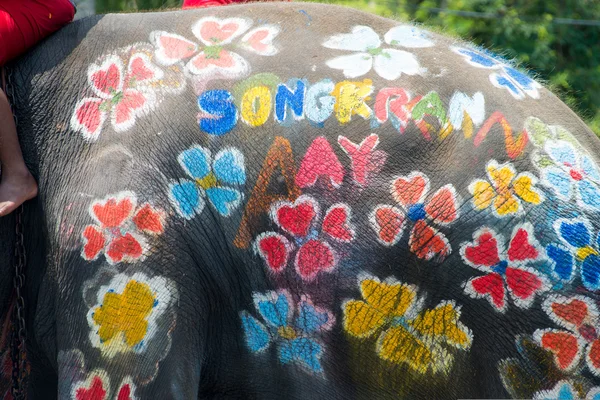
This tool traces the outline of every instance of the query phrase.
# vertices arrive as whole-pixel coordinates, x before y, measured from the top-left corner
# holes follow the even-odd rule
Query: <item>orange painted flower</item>
[[[371,224],[377,235],[378,241],[384,245],[389,246],[396,244],[402,235],[407,221],[413,225],[409,235],[409,249],[420,258],[430,260],[435,257],[444,258],[451,253],[451,246],[445,235],[431,225],[437,225],[446,226],[456,221],[459,215],[459,200],[455,189],[451,184],[443,186],[429,196],[430,185],[428,177],[420,172],[415,171],[406,176],[400,176],[392,182],[390,190],[394,199],[400,207],[385,205],[378,205],[371,214]]]
[[[123,261],[135,261],[141,259],[147,247],[143,237],[142,233],[154,235],[162,234],[164,230],[163,214],[155,209],[147,202],[138,208],[135,194],[131,192],[123,192],[109,196],[102,200],[93,202],[89,211],[91,216],[96,220],[97,224],[86,226],[82,234],[84,241],[84,247],[82,251],[82,257],[89,261],[97,259],[103,250],[107,260],[111,265]]]

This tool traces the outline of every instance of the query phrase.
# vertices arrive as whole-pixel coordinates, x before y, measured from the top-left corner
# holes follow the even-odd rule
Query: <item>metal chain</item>
[[[14,284],[16,306],[13,315],[13,334],[11,346],[11,357],[13,366],[12,371],[12,395],[14,400],[18,400],[25,399],[26,387],[26,336],[24,292],[25,276],[24,272],[26,263],[26,257],[24,244],[23,223],[23,204],[15,211],[15,231],[16,235],[15,248],[15,274],[13,282]]]
[[[28,373],[26,361],[26,338],[25,309],[24,292],[25,278],[26,256],[24,242],[23,215],[24,208],[22,204],[14,213],[15,217],[15,266],[13,282],[16,306],[13,310],[12,319],[11,346],[12,376],[12,384],[11,393],[14,400],[21,400],[26,399],[26,381]],[[15,98],[14,93],[14,87],[12,84],[12,71],[9,70],[5,84],[5,91],[10,103],[16,126],[18,121],[12,106]]]

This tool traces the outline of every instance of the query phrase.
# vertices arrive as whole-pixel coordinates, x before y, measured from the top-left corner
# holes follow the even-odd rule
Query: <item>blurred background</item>
[[[584,119],[595,133],[600,136],[600,0],[334,0],[322,0],[318,2],[345,5],[387,17],[419,22],[425,26],[463,37],[517,62],[548,86]],[[93,14],[128,11],[157,10],[181,7],[182,0],[75,0],[78,7],[78,19]]]

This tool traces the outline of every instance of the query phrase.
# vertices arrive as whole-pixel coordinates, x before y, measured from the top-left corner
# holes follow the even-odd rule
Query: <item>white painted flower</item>
[[[426,71],[420,65],[415,55],[406,51],[382,47],[382,42],[379,36],[372,28],[358,25],[354,27],[350,33],[337,34],[331,37],[322,44],[326,48],[352,51],[356,53],[340,56],[329,60],[325,63],[331,68],[342,70],[345,76],[349,78],[355,78],[366,74],[373,68],[378,75],[387,80],[394,80],[400,77],[403,73],[409,75],[421,75]],[[386,44],[396,46],[401,46],[409,48],[430,47],[434,44],[429,38],[427,33],[417,28],[406,25],[402,25],[391,29],[383,36]]]

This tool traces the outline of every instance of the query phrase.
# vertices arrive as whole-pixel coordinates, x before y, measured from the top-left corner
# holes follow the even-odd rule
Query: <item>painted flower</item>
[[[185,68],[194,75],[202,77],[211,77],[216,75],[226,78],[234,78],[246,75],[250,69],[248,62],[240,55],[227,48],[233,47],[233,41],[247,31],[238,44],[237,47],[262,56],[271,56],[277,53],[278,49],[271,43],[281,29],[275,25],[262,25],[249,31],[253,21],[243,18],[229,18],[221,19],[213,17],[206,17],[197,21],[192,27],[192,33],[200,41],[200,45],[179,35],[162,31],[153,31],[150,35],[150,40],[155,47],[155,54],[158,61],[165,65],[171,65],[181,61],[189,59]],[[197,52],[202,45],[201,51]]]
[[[453,362],[453,356],[449,350],[448,346],[464,350],[469,348],[472,342],[472,333],[459,321],[461,314],[460,308],[454,302],[444,301],[433,309],[423,310],[423,299],[417,298],[417,288],[389,278],[383,282],[375,277],[365,274],[360,274],[358,284],[363,300],[348,300],[342,306],[344,318],[344,330],[351,336],[361,339],[369,338],[380,332],[375,349],[379,357],[394,364],[406,364],[412,369],[423,374],[429,370],[435,372],[449,372]]]
[[[350,33],[334,35],[324,42],[323,46],[331,49],[353,51],[357,53],[341,56],[328,60],[326,64],[331,68],[342,70],[345,76],[349,78],[354,78],[365,75],[373,68],[378,75],[387,80],[397,80],[402,74],[413,75],[423,74],[425,70],[421,68],[415,55],[406,51],[389,48],[383,48],[379,35],[370,27],[358,25],[354,27]],[[388,45],[412,48],[434,46],[426,32],[414,27],[403,25],[390,29],[383,38]]]
[[[177,315],[178,292],[174,281],[161,276],[150,276],[142,272],[119,272],[117,268],[112,266],[105,266],[97,271],[93,278],[83,284],[83,297],[87,312],[86,317],[89,328],[87,335],[96,359],[112,365],[126,359],[126,373],[136,383],[152,381],[158,375],[160,363],[170,352]],[[63,361],[61,368],[73,376],[73,381],[83,380],[80,373],[76,380],[73,372],[80,371],[87,371],[82,356]],[[112,380],[117,378],[114,374],[123,370],[113,368],[108,370]]]
[[[583,218],[579,219],[560,219],[554,222],[554,226],[555,232],[562,242],[549,244],[546,248],[546,252],[552,263],[552,271],[554,276],[560,280],[566,282],[571,282],[574,278],[578,269],[583,284],[588,290],[595,291],[600,289],[600,235],[594,241],[592,237],[592,227],[588,220]]]
[[[479,68],[484,68],[493,71],[489,76],[491,83],[498,88],[505,88],[514,98],[519,100],[524,99],[527,94],[532,98],[537,99],[541,96],[539,91],[542,87],[538,82],[508,64],[503,60],[489,52],[485,51],[457,46],[451,46],[451,50],[464,57],[469,64]]]
[[[430,260],[435,256],[446,257],[451,251],[451,247],[445,235],[430,225],[433,223],[444,226],[452,223],[458,219],[459,202],[455,188],[451,185],[446,185],[438,190],[426,200],[430,187],[429,181],[426,175],[415,171],[408,175],[396,178],[391,185],[391,195],[401,208],[388,205],[378,205],[370,215],[371,224],[377,235],[379,242],[387,246],[395,245],[401,237],[407,220],[413,224],[409,238],[409,249],[420,258]]]
[[[551,188],[559,199],[567,201],[574,197],[578,205],[584,209],[596,211],[600,210],[600,170],[590,156],[577,150],[573,144],[564,140],[546,140],[543,146],[543,155],[537,154],[535,163],[540,169],[541,183]]]
[[[164,217],[162,212],[158,211],[147,202],[137,207],[137,199],[134,193],[126,191],[111,195],[102,200],[93,201],[88,211],[97,224],[86,226],[82,234],[84,245],[81,255],[87,261],[96,260],[102,251],[110,264],[122,262],[131,262],[141,260],[148,249],[144,235],[158,235],[164,233]]]
[[[94,347],[99,348],[104,356],[111,358],[120,353],[145,353],[150,346],[155,353],[160,346],[166,346],[170,341],[168,333],[173,315],[166,315],[171,312],[170,308],[175,300],[176,294],[172,289],[172,283],[165,278],[158,276],[151,278],[142,273],[136,273],[130,276],[126,274],[116,274],[106,285],[100,286],[97,290],[95,299],[90,298],[91,305],[87,315],[87,320],[91,330],[89,336],[91,342]]]
[[[243,197],[243,193],[231,186],[245,184],[246,178],[244,156],[239,150],[229,147],[218,152],[213,159],[210,150],[204,147],[195,145],[179,154],[178,161],[183,169],[191,179],[180,179],[169,185],[169,197],[177,212],[184,218],[189,220],[196,215],[200,215],[204,209],[207,200],[220,215],[227,217],[238,207]]]
[[[324,351],[324,345],[319,341],[318,336],[331,329],[335,321],[333,314],[327,310],[314,306],[308,295],[303,295],[294,310],[294,303],[289,293],[285,291],[270,291],[263,294],[253,293],[254,304],[263,322],[244,311],[241,314],[242,325],[245,333],[246,344],[253,353],[265,352],[273,342],[277,347],[279,360],[283,365],[292,363],[300,366],[309,372],[322,373],[323,369],[320,361]]]
[[[571,371],[578,367],[584,357],[588,368],[595,376],[600,376],[600,360],[599,315],[596,307],[592,300],[583,296],[576,296],[566,297],[558,295],[551,295],[543,302],[543,308],[550,318],[563,329],[542,329],[535,331],[533,337],[540,346],[553,354],[556,366],[562,371]]]
[[[469,186],[469,190],[473,196],[473,201],[475,208],[482,210],[492,206],[493,213],[498,217],[504,217],[517,214],[522,214],[524,211],[521,201],[536,205],[540,204],[544,199],[543,195],[535,188],[537,182],[537,178],[531,174],[525,172],[517,175],[516,171],[511,163],[498,164],[497,160],[491,160],[486,164],[486,169],[489,181],[483,180],[475,180]]]
[[[512,299],[516,306],[527,309],[532,303],[536,295],[547,288],[543,278],[527,264],[545,260],[543,252],[535,238],[533,226],[529,223],[524,223],[516,226],[513,230],[507,251],[503,250],[504,237],[488,227],[481,228],[473,234],[474,241],[462,243],[460,252],[464,262],[474,268],[486,273],[486,275],[470,279],[465,284],[465,292],[475,298],[487,298],[496,310],[504,312],[507,305],[507,290],[511,295]]]
[[[534,400],[579,400],[580,397],[578,392],[569,381],[562,380],[555,385],[553,389],[538,392],[533,396]],[[600,387],[594,387],[589,390],[584,399],[587,400],[600,400]]]
[[[134,400],[137,398],[134,394],[136,388],[130,377],[126,377],[118,387],[117,391],[111,397],[110,380],[105,370],[97,369],[90,373],[85,381],[76,382],[73,386],[71,396],[72,399],[79,400],[106,400],[110,399],[119,400]]]
[[[306,281],[311,281],[321,272],[330,272],[337,266],[338,258],[330,243],[331,239],[338,242],[345,243],[351,242],[355,236],[355,231],[350,222],[351,216],[351,210],[346,204],[338,203],[331,206],[326,212],[320,227],[320,234],[316,225],[319,218],[319,205],[315,199],[306,195],[302,195],[293,203],[286,201],[278,201],[271,206],[270,217],[284,232],[292,237],[293,242],[283,235],[275,232],[266,232],[259,235],[255,240],[254,249],[263,259],[269,270],[274,273],[280,273],[284,270],[295,251],[294,263],[296,272]]]
[[[88,69],[88,83],[96,97],[86,97],[78,102],[71,119],[71,126],[75,131],[79,131],[86,140],[97,140],[101,132],[104,123],[109,114],[113,129],[117,132],[123,132],[133,127],[137,117],[148,113],[156,104],[156,95],[151,85],[161,80],[164,74],[162,70],[153,65],[148,55],[141,51],[137,52],[133,48],[123,56],[113,54],[100,59],[97,63],[90,65]]]

